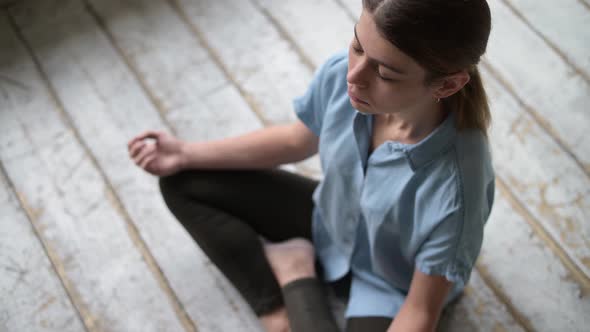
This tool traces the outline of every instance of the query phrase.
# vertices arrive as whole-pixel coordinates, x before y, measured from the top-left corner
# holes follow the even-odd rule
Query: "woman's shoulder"
[[[495,178],[489,142],[484,133],[477,129],[465,129],[458,132],[455,138],[453,147],[449,152],[448,157],[453,164],[456,193],[462,208],[464,211],[463,216],[469,220],[477,219],[485,222],[491,210],[494,201],[495,187]]]
[[[424,169],[424,181],[421,190],[421,200],[427,200],[431,203],[443,204],[446,208],[468,209],[472,214],[476,210],[483,210],[485,216],[491,208],[495,188],[494,183],[495,178],[488,141],[485,135],[479,130],[463,130],[458,131],[453,141],[444,152]]]
[[[492,156],[490,148],[489,140],[481,130],[477,129],[465,129],[458,132],[454,144],[454,150],[456,161],[460,171],[468,178],[463,180],[482,180],[486,183],[494,179],[494,174],[492,160]]]

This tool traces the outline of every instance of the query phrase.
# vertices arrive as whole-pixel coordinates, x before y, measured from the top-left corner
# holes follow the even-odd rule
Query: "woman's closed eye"
[[[374,67],[377,74],[377,76],[382,80],[388,82],[392,82],[396,81],[396,80],[385,75],[380,71],[380,66],[376,63]],[[358,55],[363,55],[364,51],[361,47],[357,45],[356,46],[354,42],[352,44],[351,42],[351,47],[354,53]]]
[[[382,79],[383,81],[392,82],[397,80],[388,77],[383,74],[378,70],[377,69],[377,73],[380,79]]]
[[[363,53],[363,51],[360,47],[356,46],[353,43],[351,46],[352,50],[353,48],[354,53],[359,55]]]

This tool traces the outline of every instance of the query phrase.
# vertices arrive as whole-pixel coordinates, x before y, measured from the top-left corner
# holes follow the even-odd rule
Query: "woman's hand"
[[[185,142],[168,133],[160,131],[146,131],[135,137],[128,143],[128,147],[129,155],[137,165],[149,173],[159,176],[166,176],[180,171],[184,166],[184,148]]]

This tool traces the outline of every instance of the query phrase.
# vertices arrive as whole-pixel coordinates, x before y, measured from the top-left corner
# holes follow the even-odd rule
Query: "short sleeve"
[[[319,136],[321,131],[323,119],[327,106],[326,96],[328,95],[330,87],[328,86],[332,80],[328,77],[333,74],[331,71],[335,64],[343,59],[347,59],[345,53],[338,53],[330,58],[321,66],[317,69],[311,82],[305,94],[294,99],[293,104],[295,112],[299,119],[315,134]]]
[[[448,281],[459,283],[463,286],[466,285],[469,279],[476,260],[480,253],[483,237],[483,224],[474,226],[477,222],[472,223],[470,228],[466,226],[462,217],[462,210],[458,208],[439,223],[419,249],[415,259],[416,267],[422,272],[429,275],[440,275],[445,276]]]
[[[430,196],[421,203],[421,208],[430,207],[428,217],[433,220],[432,227],[419,248],[415,257],[415,265],[421,272],[431,275],[444,275],[449,281],[459,283],[461,287],[466,285],[481,250],[484,236],[484,228],[492,208],[495,191],[493,170],[487,150],[487,143],[480,133],[461,136],[460,147],[450,154],[456,161],[450,173],[440,173],[448,179],[442,182],[434,182],[440,185],[435,188],[429,186]]]

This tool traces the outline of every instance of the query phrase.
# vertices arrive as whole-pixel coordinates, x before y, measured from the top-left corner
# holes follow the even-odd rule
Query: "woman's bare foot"
[[[270,313],[260,317],[260,321],[266,332],[290,332],[289,322],[287,314],[285,307],[282,307]]]
[[[308,240],[301,238],[296,238],[284,242],[273,244],[263,239],[261,239],[268,260],[275,276],[281,288],[293,280],[310,277],[315,277],[314,254],[313,246]],[[269,314],[260,317],[261,323],[267,332],[290,332],[288,316],[285,307],[281,308]]]
[[[296,238],[283,242],[274,244],[268,243],[264,244],[265,253],[275,276],[280,286],[282,287],[292,281],[303,278],[316,277],[314,262],[314,249],[312,243],[303,238]]]

